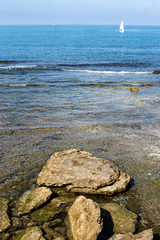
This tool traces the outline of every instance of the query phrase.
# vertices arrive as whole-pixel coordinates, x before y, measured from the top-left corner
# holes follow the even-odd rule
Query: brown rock
[[[102,229],[102,224],[100,214],[100,209],[97,204],[90,199],[87,199],[87,198],[83,196],[79,196],[75,201],[71,207],[68,212],[68,225],[69,225],[68,229],[69,229],[68,233],[69,239],[76,240],[96,240],[98,236]]]
[[[111,195],[115,193],[115,192],[119,192],[125,190],[130,181],[130,177],[128,175],[121,172],[111,163],[107,160],[99,158],[93,157],[89,152],[81,151],[76,149],[72,149],[62,152],[58,152],[52,155],[43,168],[38,177],[37,181],[39,185],[42,185],[58,187],[65,187],[67,191],[74,192],[88,193],[95,194],[102,194]]]
[[[10,221],[9,217],[7,213],[8,209],[8,205],[9,201],[3,198],[0,198],[0,232],[2,232],[6,230],[6,229],[10,227]]]

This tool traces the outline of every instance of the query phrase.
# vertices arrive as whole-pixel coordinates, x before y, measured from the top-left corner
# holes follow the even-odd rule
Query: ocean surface
[[[31,185],[47,159],[53,152],[73,148],[79,148],[90,152],[96,156],[108,159],[132,177],[133,185],[129,191],[123,195],[123,201],[136,211],[143,212],[145,219],[157,229],[160,227],[159,220],[160,207],[158,199],[160,199],[160,88],[160,74],[154,74],[154,71],[160,71],[160,26],[126,26],[123,34],[119,33],[119,26],[59,25],[51,26],[0,26],[0,160],[0,196],[16,196],[22,192]],[[140,91],[132,92],[131,87],[138,87]]]

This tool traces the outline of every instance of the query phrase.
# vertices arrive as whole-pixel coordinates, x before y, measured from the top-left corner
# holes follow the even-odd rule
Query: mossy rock
[[[32,220],[39,222],[39,221],[46,222],[52,220],[56,214],[60,211],[59,207],[57,207],[51,200],[51,202],[47,204],[47,205],[42,208],[35,210],[31,215]]]
[[[135,228],[137,223],[137,216],[135,213],[128,210],[123,206],[120,205],[116,203],[108,203],[106,204],[102,204],[101,206],[104,214],[104,221],[106,221],[105,225],[109,224],[108,225],[113,228],[111,230],[115,233],[127,233],[131,232],[131,233],[135,232]],[[106,210],[106,212],[103,211]]]
[[[34,188],[36,189],[26,191],[19,199],[17,203],[15,211],[14,211],[16,215],[23,215],[29,213],[35,209],[36,209],[45,203],[51,197],[52,193],[53,192],[49,189],[45,187],[40,187],[38,188]]]

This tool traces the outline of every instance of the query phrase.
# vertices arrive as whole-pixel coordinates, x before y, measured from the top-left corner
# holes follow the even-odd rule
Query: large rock
[[[135,229],[137,221],[137,217],[138,217],[135,213],[128,210],[123,206],[120,205],[116,203],[108,203],[102,205],[102,213],[104,213],[105,225],[107,226],[111,225],[111,221],[112,221],[113,231],[115,233],[131,233],[135,232],[136,229]],[[107,210],[105,214],[105,212],[104,209]]]
[[[111,195],[116,192],[120,192],[125,190],[130,181],[130,177],[126,174],[119,171],[117,167],[116,167],[111,163],[107,160],[99,158],[93,157],[89,152],[81,151],[76,149],[72,149],[66,151],[54,153],[43,168],[38,177],[37,181],[39,185],[51,186],[58,187],[65,187],[67,191],[94,194],[102,194]]]
[[[9,201],[3,198],[0,198],[0,232],[2,232],[6,230],[6,229],[10,227],[10,222],[11,222],[7,213],[8,209],[8,205]]]
[[[33,210],[37,208],[43,204],[51,197],[52,193],[53,192],[49,189],[45,187],[39,187],[32,190],[29,190],[27,191],[20,197],[15,210],[15,214],[17,211],[17,215],[22,215],[28,213],[29,213]]]
[[[87,198],[83,196],[79,196],[70,208],[68,212],[68,227],[69,231],[68,233],[69,239],[76,240],[96,240],[102,229],[101,213],[100,209],[97,204],[90,199],[87,199]]]
[[[112,236],[109,240],[153,240],[153,233],[152,229],[148,229],[150,230],[145,230],[142,232],[138,234],[135,234],[135,235],[131,233],[123,234],[116,234]]]

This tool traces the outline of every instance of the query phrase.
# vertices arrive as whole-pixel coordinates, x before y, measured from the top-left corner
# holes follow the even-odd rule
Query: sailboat
[[[121,22],[119,31],[122,33],[124,33],[124,25],[122,20]]]

